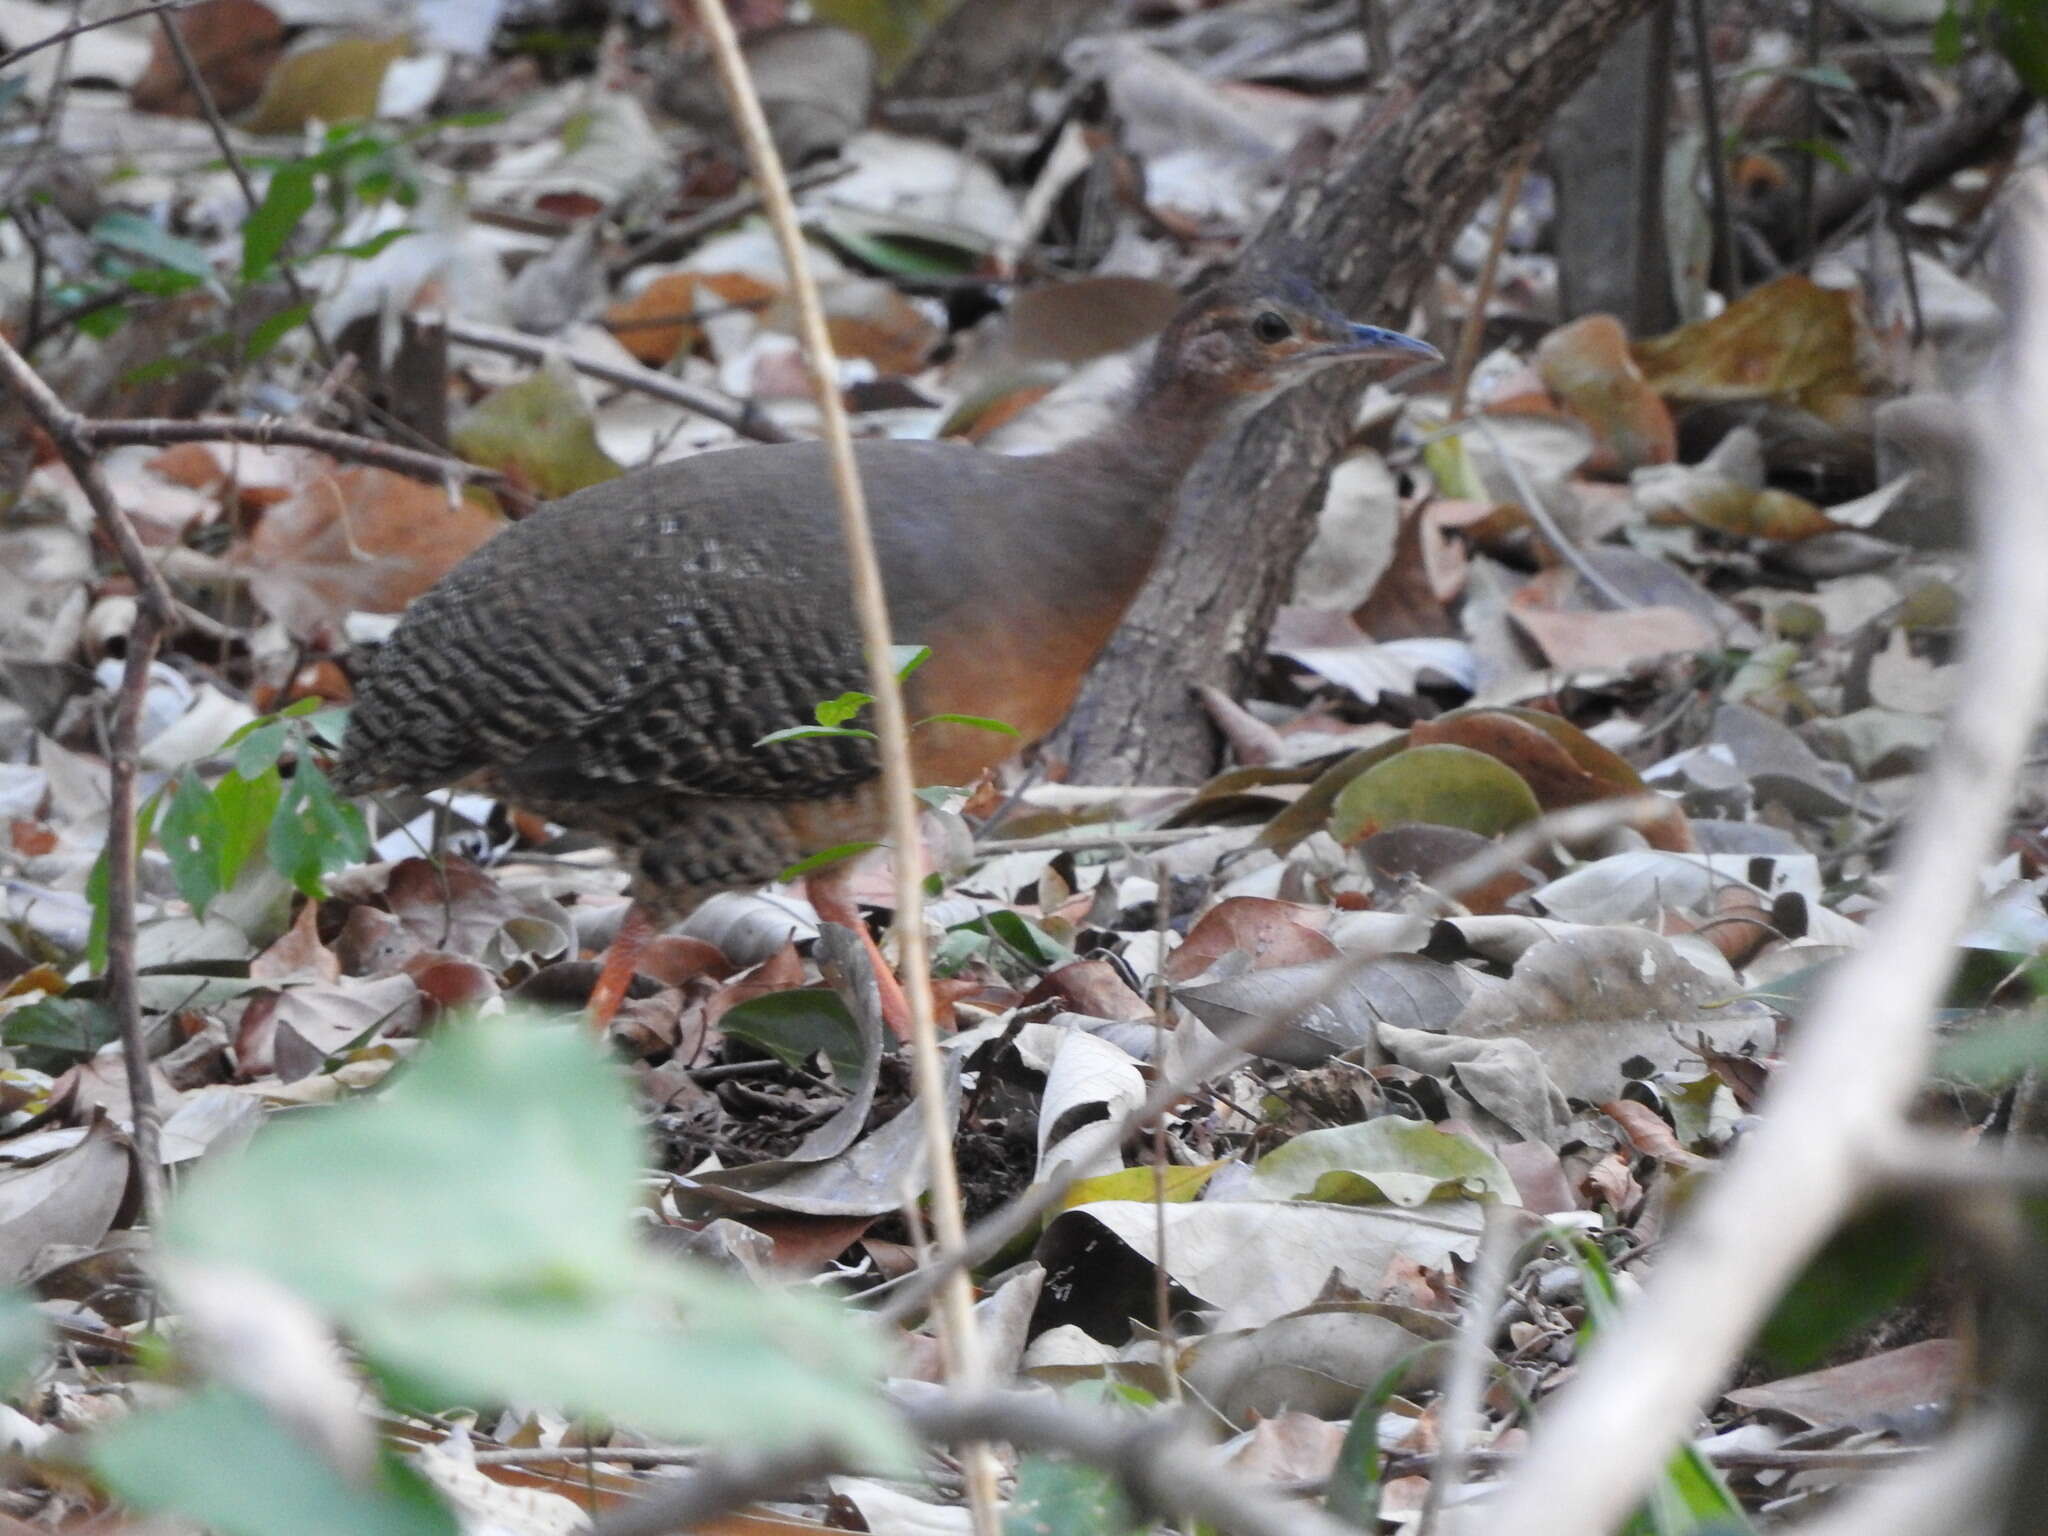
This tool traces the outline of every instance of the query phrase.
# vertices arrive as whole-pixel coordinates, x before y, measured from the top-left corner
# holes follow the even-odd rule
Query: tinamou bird
[[[611,842],[635,862],[634,908],[592,994],[592,1014],[608,1018],[631,981],[633,955],[655,921],[686,912],[711,894],[765,884],[810,853],[879,835],[886,822],[874,743],[857,737],[761,738],[812,719],[815,704],[867,686],[825,449],[806,443],[730,448],[644,469],[550,503],[476,551],[415,602],[361,676],[335,779],[346,792],[465,785]],[[1235,417],[1320,368],[1380,358],[1436,359],[1435,349],[1400,333],[1350,322],[1291,265],[1265,264],[1190,297],[1168,323],[1120,413],[1099,432],[1043,456],[1004,456],[953,443],[875,439],[856,444],[895,639],[931,650],[905,687],[911,719],[951,714],[1006,721],[1018,736],[942,721],[913,731],[913,762],[921,784],[966,785],[1059,723],[1154,563],[1189,466]],[[839,867],[812,876],[808,891],[822,918],[846,924],[868,941]],[[900,1033],[907,1013],[891,973],[878,963],[885,1014]]]

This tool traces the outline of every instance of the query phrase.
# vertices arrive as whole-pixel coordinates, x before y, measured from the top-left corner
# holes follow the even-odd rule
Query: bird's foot
[[[655,930],[651,915],[640,903],[634,902],[629,907],[611,944],[606,950],[600,972],[586,1005],[586,1013],[593,1031],[601,1035],[607,1031],[629,991],[639,960]]]
[[[835,923],[854,932],[866,949],[878,991],[883,1021],[899,1041],[909,1041],[912,1034],[910,1006],[896,975],[884,957],[846,887],[844,866],[836,866],[811,877],[806,883],[806,894],[821,921]]]

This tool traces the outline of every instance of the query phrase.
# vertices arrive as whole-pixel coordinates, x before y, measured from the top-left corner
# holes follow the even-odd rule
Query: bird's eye
[[[1268,310],[1260,313],[1252,321],[1252,333],[1259,342],[1267,344],[1276,344],[1288,339],[1293,333],[1293,328],[1287,319],[1277,312]]]

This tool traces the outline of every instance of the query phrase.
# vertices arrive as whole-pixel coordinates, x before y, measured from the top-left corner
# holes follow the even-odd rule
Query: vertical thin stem
[[[930,1168],[933,1224],[941,1258],[964,1249],[965,1225],[937,1039],[922,911],[921,835],[905,708],[896,674],[885,594],[843,402],[836,382],[836,359],[811,273],[785,173],[743,59],[738,39],[720,0],[696,0],[696,7],[787,270],[804,353],[812,370],[832,479],[838,502],[875,711],[896,877],[895,932],[912,1027],[913,1062]],[[956,1387],[971,1394],[986,1388],[987,1370],[973,1314],[972,1282],[963,1266],[951,1274],[941,1294],[941,1334]],[[976,1536],[997,1536],[996,1466],[987,1446],[968,1446],[962,1454]]]
[[[148,559],[93,454],[83,419],[67,407],[9,343],[0,337],[0,377],[52,440],[80,485],[102,531],[137,589],[138,615],[129,635],[122,682],[109,742],[108,897],[108,983],[126,1061],[135,1147],[145,1218],[154,1232],[162,1200],[157,1111],[135,977],[136,815],[134,788],[138,770],[140,722],[151,664],[163,637],[178,625],[177,606],[157,569]]]
[[[1488,1369],[1492,1361],[1493,1322],[1511,1281],[1516,1243],[1508,1212],[1495,1200],[1483,1207],[1481,1240],[1468,1280],[1465,1307],[1446,1372],[1438,1426],[1440,1448],[1418,1520],[1417,1536],[1433,1536],[1445,1500],[1462,1479],[1468,1465],[1473,1430],[1481,1414]]]
[[[1798,180],[1798,266],[1802,271],[1809,265],[1818,241],[1818,210],[1816,193],[1817,157],[1810,146],[1818,139],[1820,131],[1819,87],[1810,77],[1802,82],[1800,138],[1809,147],[1800,158]],[[1807,23],[1801,64],[1810,72],[1817,67],[1824,34],[1825,13],[1823,0],[1807,0]]]
[[[1163,1111],[1153,1121],[1151,1143],[1155,1229],[1154,1298],[1159,1357],[1166,1384],[1165,1401],[1178,1406],[1183,1396],[1178,1366],[1176,1338],[1171,1307],[1171,1281],[1168,1263],[1168,1225],[1166,1220],[1168,1156],[1167,1112]],[[1157,887],[1155,906],[1155,981],[1153,991],[1153,1063],[1163,1065],[1166,1059],[1171,1003],[1166,973],[1167,938],[1171,930],[1171,870],[1163,858],[1155,864]]]
[[[1726,161],[1705,0],[1690,0],[1690,15],[1711,199],[1711,216],[1716,235],[1723,291],[1730,301],[1738,296],[1742,286],[1737,245],[1727,182]]]
[[[108,882],[107,973],[110,999],[122,1040],[131,1106],[131,1139],[138,1164],[143,1221],[153,1234],[161,1230],[162,1189],[159,1115],[143,1029],[136,971],[138,866],[136,787],[139,765],[140,726],[152,667],[163,631],[149,606],[140,605],[128,638],[122,678],[109,740]]]
[[[169,9],[155,12],[163,35],[227,165],[252,213],[260,205],[253,182],[232,142],[227,125],[177,23]],[[332,371],[338,359],[312,312],[310,301],[288,259],[279,259],[278,269],[294,304],[307,308],[306,327],[322,366]]]
[[[1636,335],[1656,334],[1668,328],[1674,319],[1671,276],[1663,206],[1664,162],[1667,149],[1674,0],[1656,0],[1646,21],[1648,40],[1643,66],[1642,113],[1637,125],[1634,184],[1631,197],[1635,229],[1633,252],[1631,332]]]
[[[1512,163],[1503,184],[1491,238],[1477,277],[1455,356],[1449,413],[1452,422],[1463,418],[1471,375],[1476,364],[1484,330],[1486,312],[1496,285],[1498,268],[1513,210],[1517,206],[1523,182],[1538,146],[1532,142]]]

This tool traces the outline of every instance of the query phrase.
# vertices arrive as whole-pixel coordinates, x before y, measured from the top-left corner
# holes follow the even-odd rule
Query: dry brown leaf
[[[246,573],[256,598],[294,633],[304,636],[323,625],[336,624],[351,611],[397,613],[506,525],[496,514],[464,498],[450,499],[445,490],[375,467],[337,465],[308,455],[304,476],[295,494],[265,511],[231,557]]]
[[[228,117],[240,113],[257,101],[284,48],[284,26],[276,14],[257,0],[203,0],[190,8],[166,13],[166,17],[179,31],[217,107]],[[132,104],[142,112],[197,118],[203,112],[166,37],[156,32],[148,65],[129,93]]]
[[[1592,430],[1596,448],[1586,467],[1592,473],[1617,474],[1650,464],[1670,463],[1676,456],[1676,431],[1668,406],[1650,385],[1630,351],[1626,331],[1614,316],[1594,313],[1573,321],[1547,334],[1536,350],[1536,364],[1543,381],[1569,414]]]
[[[1855,293],[1823,287],[1796,272],[1755,288],[1719,315],[1637,343],[1634,351],[1649,381],[1666,400],[1690,403],[1777,399],[1800,407],[1832,425],[1855,428],[1866,424],[1870,392],[1861,361],[1868,342]]]
[[[1317,927],[1322,915],[1313,909],[1259,897],[1230,897],[1198,920],[1184,942],[1165,960],[1164,975],[1175,984],[1188,981],[1207,972],[1227,954],[1249,955],[1252,969],[1261,970],[1328,960],[1338,956],[1337,946]]]

